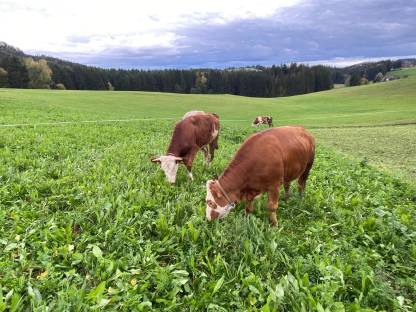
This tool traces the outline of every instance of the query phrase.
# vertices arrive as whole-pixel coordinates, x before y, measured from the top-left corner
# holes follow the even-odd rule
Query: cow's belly
[[[292,165],[285,168],[285,172],[284,181],[286,182],[290,182],[300,177],[302,173],[303,173],[305,169],[305,165],[301,163],[297,163],[293,164],[290,164]]]
[[[261,193],[269,191],[271,189],[273,189],[283,182],[284,178],[283,177],[283,171],[277,163],[273,165],[265,166],[253,166],[252,170],[247,175],[245,179],[243,179],[247,181],[247,188],[254,193],[253,197],[261,195]]]

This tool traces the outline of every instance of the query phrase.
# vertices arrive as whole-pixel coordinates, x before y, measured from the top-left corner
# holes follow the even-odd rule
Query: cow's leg
[[[290,182],[284,182],[285,197],[285,201],[286,203],[289,197],[290,191]]]
[[[279,196],[280,185],[278,185],[277,190],[270,190],[268,193],[268,203],[269,217],[269,221],[271,225],[276,226],[278,225],[277,216],[276,217],[276,212],[278,208],[278,204]]]
[[[201,148],[202,152],[203,150],[204,158],[205,161],[208,165],[210,162],[209,147],[210,146],[206,145],[202,147]]]
[[[188,175],[191,180],[193,180],[192,169],[192,167],[193,161],[195,157],[198,150],[198,148],[192,148],[187,157],[185,161],[185,165],[188,171]]]
[[[251,214],[254,210],[253,200],[249,200],[248,199],[247,204],[245,209],[246,215]]]
[[[214,153],[217,148],[218,150],[218,135],[209,145],[209,150],[210,162],[212,162],[214,158]]]
[[[313,164],[313,158],[312,161],[307,165],[305,170],[302,174],[298,179],[298,188],[299,194],[302,198],[303,197],[307,179],[309,175],[311,168]]]

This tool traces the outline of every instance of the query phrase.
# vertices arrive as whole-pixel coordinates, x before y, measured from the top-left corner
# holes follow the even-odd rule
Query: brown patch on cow
[[[212,220],[214,220],[218,218],[219,217],[219,213],[213,209],[212,209],[210,213],[211,219]]]
[[[210,200],[206,200],[206,203],[210,208],[215,209],[217,208],[217,205],[214,201]]]

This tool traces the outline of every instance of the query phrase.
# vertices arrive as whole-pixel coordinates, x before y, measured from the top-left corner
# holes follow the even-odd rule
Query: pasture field
[[[48,127],[1,129],[0,168],[0,239],[1,293],[0,308],[14,310],[96,310],[100,309],[198,311],[252,310],[271,311],[278,310],[357,311],[365,308],[386,311],[415,309],[416,299],[416,224],[416,199],[414,191],[409,185],[358,162],[354,162],[320,145],[304,199],[300,199],[294,191],[287,204],[280,201],[280,228],[270,228],[268,223],[265,197],[257,201],[255,214],[245,218],[241,203],[224,221],[206,222],[204,213],[205,181],[220,173],[249,131],[225,127],[221,132],[220,148],[211,167],[205,167],[200,154],[194,166],[195,182],[188,181],[184,167],[180,169],[176,187],[166,183],[160,169],[149,161],[150,155],[163,153],[169,139],[173,122],[160,121],[137,124],[72,125]]]
[[[398,70],[389,72],[388,74],[389,76],[393,76],[403,78],[406,76],[409,77],[415,77],[416,75],[416,67],[411,67],[413,68],[405,68]]]
[[[374,127],[343,128],[329,129],[314,129],[312,130],[317,140],[325,144],[354,157],[358,161],[362,161],[376,166],[400,177],[411,183],[416,184],[416,125]]]
[[[396,125],[416,122],[416,79],[410,77],[402,80],[287,98],[257,99],[220,95],[186,95],[133,92],[46,91],[36,90],[0,90],[0,311],[83,311],[87,310],[168,311],[416,311],[416,193],[414,184],[407,182],[414,179],[415,125]],[[280,201],[279,229],[268,226],[265,196],[257,200],[254,215],[244,217],[244,205],[240,204],[224,220],[209,222],[205,220],[205,182],[221,173],[242,141],[256,130],[249,125],[257,114],[272,114],[276,124],[303,124],[311,129],[318,139],[317,155],[303,200],[296,193],[294,184],[289,202]],[[222,124],[218,151],[211,167],[205,166],[199,153],[194,165],[194,182],[189,182],[184,168],[180,168],[176,185],[168,185],[160,169],[149,161],[151,156],[165,153],[174,122],[185,112],[195,108],[221,114]],[[104,121],[83,123],[45,124],[67,121]],[[128,122],[104,122],[111,119],[134,119]],[[134,120],[144,118],[174,118],[166,120]],[[379,170],[368,164],[375,164],[389,171]],[[387,123],[395,126],[378,127]]]
[[[277,125],[300,124],[310,127],[335,127],[339,126],[388,124],[416,122],[416,75],[402,80],[357,87],[344,88],[292,97],[272,98],[251,98],[228,95],[192,95],[140,92],[76,91],[22,90],[0,89],[0,107],[1,111],[0,124],[28,123],[91,120],[158,118],[179,118],[187,111],[194,110],[215,111],[225,120],[234,120],[226,125],[244,127],[257,115],[273,115]]]

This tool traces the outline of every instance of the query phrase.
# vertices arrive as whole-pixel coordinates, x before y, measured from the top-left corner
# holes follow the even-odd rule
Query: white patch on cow
[[[208,180],[206,183],[207,194],[206,195],[206,217],[210,222],[211,220],[211,212],[213,209],[207,204],[209,200],[215,202],[215,201],[211,192],[209,188],[209,184],[213,181],[212,180]]]
[[[167,179],[169,183],[175,183],[176,180],[176,176],[179,165],[178,160],[182,159],[180,158],[175,156],[169,155],[165,156],[160,156],[158,159],[160,162],[161,167],[165,174]]]
[[[220,215],[217,218],[221,219],[225,217],[234,207],[233,205],[227,204],[224,206],[219,206],[216,202],[210,190],[209,185],[214,180],[208,180],[206,184],[207,193],[206,198],[206,217],[210,222],[211,220],[211,212],[214,211]],[[217,206],[215,209],[211,208],[208,204],[208,200],[214,202]]]
[[[218,136],[219,130],[218,129],[214,129],[214,130],[211,134],[212,140],[213,140]]]
[[[192,172],[188,172],[189,179],[190,178],[193,182],[194,178],[193,180],[193,176]]]
[[[211,160],[210,149],[209,145],[204,145],[206,146],[202,146],[201,149],[203,153],[205,162],[209,167]]]
[[[206,113],[203,111],[190,111],[186,113],[185,113],[183,117],[182,116],[182,120],[189,117],[196,115],[202,115]]]

